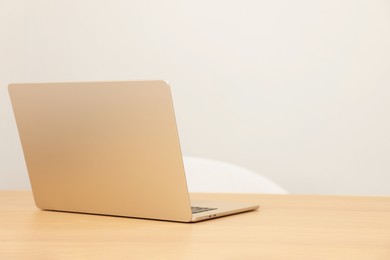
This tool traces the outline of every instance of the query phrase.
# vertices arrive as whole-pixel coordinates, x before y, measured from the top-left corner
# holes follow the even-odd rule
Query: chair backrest
[[[287,194],[288,192],[277,184],[257,173],[233,164],[209,159],[187,156],[183,157],[189,192],[218,192],[241,193],[262,193]]]

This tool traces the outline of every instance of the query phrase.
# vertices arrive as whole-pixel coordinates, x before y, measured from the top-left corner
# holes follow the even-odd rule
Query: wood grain
[[[231,200],[260,202],[261,210],[192,224],[93,215],[43,211],[38,210],[34,205],[31,192],[27,191],[0,191],[0,259],[163,259],[343,259],[390,259],[390,197],[361,197],[305,195],[215,194],[191,194],[192,199]]]

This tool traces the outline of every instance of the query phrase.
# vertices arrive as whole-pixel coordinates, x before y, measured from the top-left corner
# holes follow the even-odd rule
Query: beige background
[[[106,1],[0,0],[0,188],[25,188],[29,185],[6,88],[9,82],[128,80],[133,79],[167,79],[171,82],[182,146],[185,154],[229,161],[258,172],[280,184],[293,193],[360,194],[390,194],[390,101],[390,2],[377,0],[365,1],[286,1],[202,1],[140,1]]]

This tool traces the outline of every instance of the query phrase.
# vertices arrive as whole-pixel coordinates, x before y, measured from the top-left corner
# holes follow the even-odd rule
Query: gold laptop
[[[9,84],[9,91],[36,205],[41,209],[74,212],[187,222],[194,222],[257,209],[259,205],[221,202],[191,201],[189,197],[169,85],[164,81],[129,81],[124,82],[45,83],[33,84]]]

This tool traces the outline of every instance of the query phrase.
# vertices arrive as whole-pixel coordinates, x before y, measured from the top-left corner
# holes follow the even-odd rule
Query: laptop
[[[164,81],[126,81],[120,82],[45,83],[19,84],[9,84],[9,91],[30,180],[36,206],[41,209],[48,210],[107,215],[184,222],[195,222],[258,209],[259,205],[248,203],[191,201],[188,191],[169,84]]]

